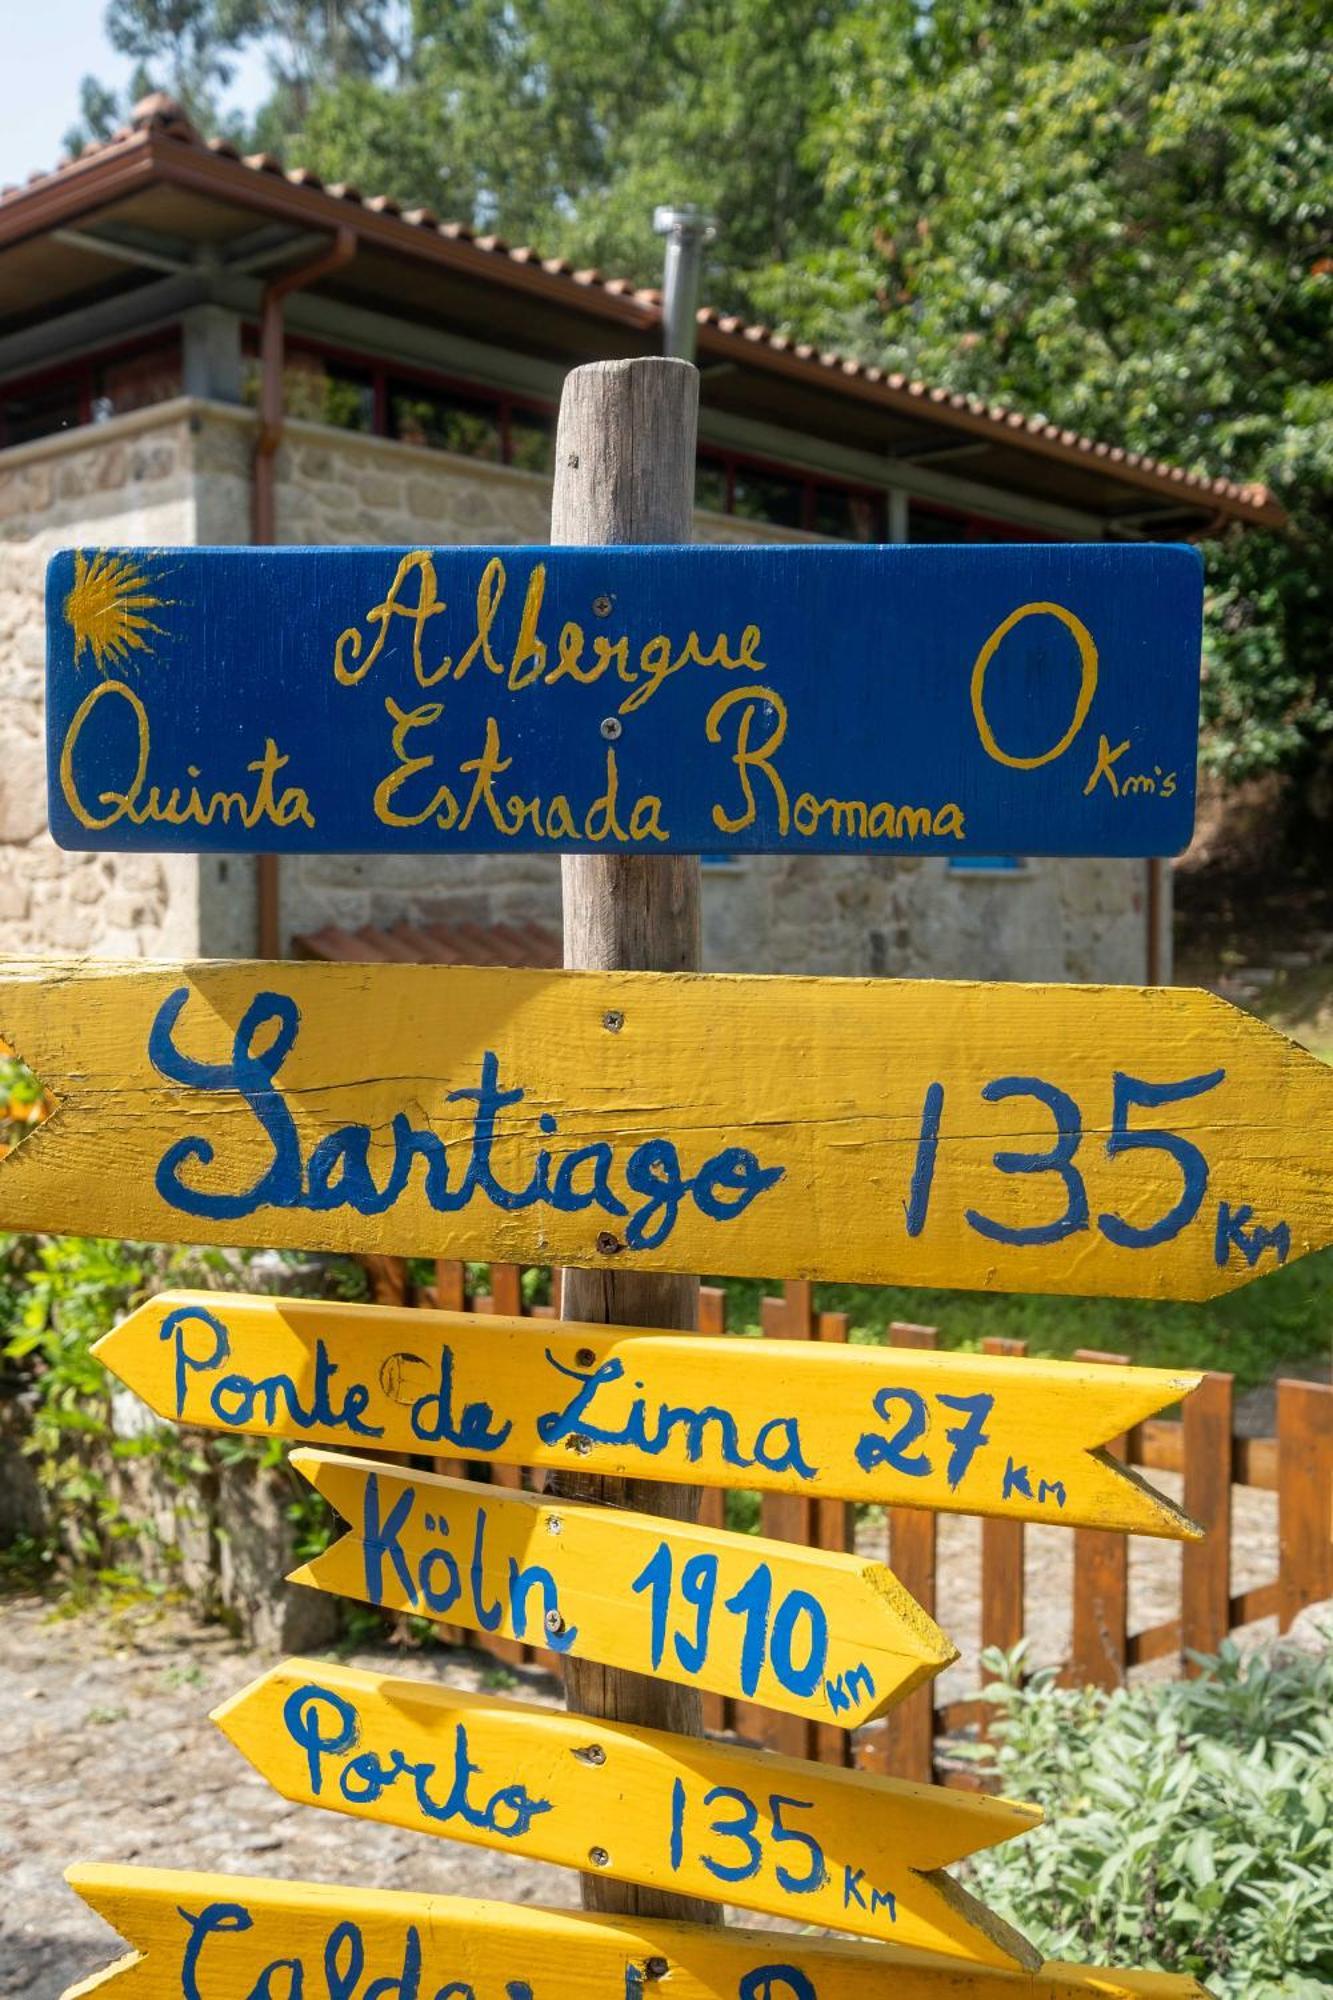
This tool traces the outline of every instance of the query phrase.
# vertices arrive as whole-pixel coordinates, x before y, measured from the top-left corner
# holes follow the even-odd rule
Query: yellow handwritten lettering
[[[509,671],[508,684],[511,691],[519,691],[533,684],[546,670],[547,648],[536,634],[545,589],[546,565],[538,562],[533,568],[528,580],[519,633]]]
[[[497,675],[504,675],[505,669],[491,649],[490,634],[505,591],[507,579],[503,561],[496,556],[488,562],[478,585],[476,600],[476,634],[453,668],[453,679],[460,681],[480,654],[488,670]],[[445,661],[444,670],[448,670],[452,662]]]
[[[342,685],[357,685],[377,662],[385,644],[392,616],[407,617],[413,624],[413,664],[416,677],[422,688],[435,684],[447,671],[447,664],[431,673],[423,665],[421,650],[422,635],[427,620],[445,611],[445,602],[438,597],[433,559],[428,551],[420,550],[407,553],[400,561],[387,596],[366,615],[366,623],[379,628],[369,652],[359,665],[347,665],[347,656],[354,662],[360,660],[363,637],[355,625],[342,632],[335,646],[334,676]],[[417,603],[400,603],[398,595],[412,575],[417,581]]]
[[[151,747],[150,723],[143,702],[126,684],[107,679],[90,691],[73,715],[60,751],[59,777],[64,800],[75,819],[85,827],[100,831],[126,818],[136,825],[155,824],[208,827],[219,818],[225,826],[235,814],[249,830],[265,820],[283,828],[299,822],[313,829],[315,822],[305,790],[288,786],[279,795],[275,791],[276,776],[291,760],[268,738],[262,756],[245,767],[258,778],[253,799],[238,791],[218,791],[205,795],[195,783],[171,786],[165,793],[159,784],[144,788]],[[108,696],[127,702],[135,727],[135,767],[125,790],[108,789],[97,793],[97,804],[110,809],[100,816],[81,798],[75,773],[75,757],[82,733],[98,703]],[[193,780],[201,775],[197,766],[188,766],[186,775]]]
[[[487,718],[484,748],[480,755],[460,764],[460,774],[476,773],[473,789],[459,826],[459,831],[466,831],[471,824],[479,804],[484,803],[496,830],[508,836],[512,831],[507,818],[493,792],[493,779],[511,768],[512,758],[501,758],[499,730],[497,720],[492,716]]]
[[[445,712],[441,702],[424,704],[406,712],[390,697],[386,697],[385,708],[392,719],[391,744],[394,755],[399,759],[398,766],[381,780],[373,795],[373,807],[376,817],[384,824],[401,827],[416,826],[437,815],[442,826],[451,828],[458,816],[457,800],[447,786],[442,784],[427,804],[416,813],[402,813],[391,803],[397,794],[414,774],[434,767],[434,755],[410,756],[405,740],[411,731],[437,722]]]
[[[640,797],[636,802],[630,816],[630,838],[638,842],[650,838],[665,842],[669,836],[661,823],[662,800],[651,794]]]
[[[69,810],[83,827],[100,830],[115,824],[126,812],[128,804],[138,793],[146,773],[150,747],[150,729],[146,710],[140,698],[125,684],[115,680],[106,680],[96,685],[78,706],[62,744],[59,769],[62,792]],[[108,696],[114,696],[127,702],[135,721],[137,744],[136,768],[127,793],[102,792],[98,802],[113,809],[103,817],[96,816],[84,804],[78,793],[73,766],[74,754],[85,725],[99,701]]]
[[[1104,776],[1115,798],[1120,795],[1120,784],[1113,767],[1116,762],[1130,747],[1130,739],[1125,739],[1112,750],[1106,734],[1100,734],[1097,758],[1091,774],[1084,788],[1084,797],[1089,796]]]
[[[762,772],[771,786],[776,809],[779,835],[786,836],[791,821],[786,787],[771,761],[786,736],[789,715],[783,698],[767,687],[744,687],[731,690],[712,704],[705,721],[706,738],[710,743],[721,744],[721,721],[733,708],[740,707],[735,750],[731,759],[736,768],[746,807],[739,815],[729,815],[716,803],[712,811],[713,823],[720,831],[730,833],[743,831],[756,823],[758,808],[750,773],[752,768]],[[752,750],[750,740],[754,721],[761,708],[768,709],[774,724],[765,741]]]
[[[1071,745],[1085,721],[1096,690],[1098,675],[1098,650],[1087,628],[1075,615],[1056,603],[1042,601],[1023,605],[1009,615],[988,637],[974,665],[971,683],[971,701],[976,726],[984,749],[994,760],[1014,769],[1033,770],[1059,758]],[[1081,680],[1072,718],[1067,730],[1054,746],[1038,755],[1024,757],[1013,755],[1000,748],[984,709],[985,675],[1004,638],[1020,623],[1031,616],[1052,616],[1073,635],[1080,659]]]

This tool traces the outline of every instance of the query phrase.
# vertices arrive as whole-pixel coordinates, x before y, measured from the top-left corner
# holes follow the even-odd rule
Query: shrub
[[[1041,1803],[1048,1816],[1042,1828],[968,1863],[967,1883],[1053,1958],[1194,1974],[1221,2000],[1311,2000],[1333,1987],[1333,1647],[1314,1653],[1281,1647],[1243,1657],[1229,1641],[1195,1679],[1104,1692],[1060,1688],[1052,1670],[1021,1680],[1021,1656],[987,1655],[987,1666],[1001,1676],[992,1692],[1000,1703],[993,1789]]]

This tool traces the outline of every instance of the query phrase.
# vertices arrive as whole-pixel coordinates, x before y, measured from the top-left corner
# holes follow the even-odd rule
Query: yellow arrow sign
[[[848,1555],[799,1550],[784,1543],[675,1523],[636,1513],[562,1502],[316,1451],[298,1450],[291,1462],[357,1530],[292,1574],[291,1582],[548,1647],[552,1650],[745,1698],[772,1708],[852,1727],[877,1715],[958,1657],[956,1649],[886,1567]]]
[[[673,2000],[885,2000],[961,2000],[972,1994],[990,2000],[1207,2000],[1206,1990],[1190,1977],[1156,1973],[1122,1973],[1051,1963],[1032,1973],[966,1965],[941,1955],[745,1929],[726,1932],[673,1923],[588,1915],[492,1902],[175,1871],[80,1864],[66,1878],[87,1904],[136,1947],[134,1954],[64,1996],[115,1994],[115,2000],[181,2000],[181,1996],[304,1994],[310,2000],[445,2000],[643,2000],[659,1988]]]
[[[953,1861],[1029,1829],[1042,1819],[1038,1807],[852,1772],[348,1668],[292,1659],[275,1668],[217,1709],[212,1717],[267,1781],[288,1799],[681,1893],[713,1898],[811,1925],[825,1925],[996,1965],[1033,1967],[1039,1960],[1028,1944],[941,1871]]]
[[[1182,990],[368,966],[206,964],[190,966],[11,960],[0,964],[0,1033],[62,1099],[57,1114],[0,1168],[2,1225],[181,1240],[744,1274],[1003,1290],[1202,1299],[1332,1241],[1333,1089],[1327,1069],[1279,1035],[1207,994]]]
[[[1199,1377],[1167,1371],[866,1347],[717,1338],[219,1293],[164,1293],[146,1302],[95,1346],[97,1356],[160,1415],[191,1425],[280,1436],[312,1443],[442,1455],[693,1484],[783,1491],[1189,1538],[1200,1533],[1167,1501],[1097,1448],[1191,1391]]]

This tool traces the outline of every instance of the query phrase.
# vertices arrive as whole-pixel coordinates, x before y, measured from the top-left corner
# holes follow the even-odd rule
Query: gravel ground
[[[100,1608],[65,1616],[37,1598],[10,1598],[0,1606],[0,1762],[6,1794],[0,1842],[0,1995],[55,2000],[67,1986],[120,1954],[119,1941],[66,1889],[61,1872],[74,1860],[102,1860],[565,1904],[576,1899],[576,1877],[564,1870],[302,1807],[281,1801],[207,1721],[208,1710],[264,1670],[270,1661],[216,1628],[200,1628],[179,1611],[144,1606],[114,1615]],[[936,1685],[944,1701],[974,1692],[979,1634],[979,1522],[946,1516],[939,1519],[939,1619],[964,1656]],[[1067,1652],[1074,1542],[1066,1530],[1034,1528],[1027,1533],[1026,1580],[1033,1659],[1056,1662]],[[1276,1496],[1237,1489],[1233,1525],[1233,1591],[1251,1588],[1276,1573]],[[1175,1545],[1136,1537],[1131,1544],[1131,1630],[1172,1617],[1178,1606],[1180,1550]],[[433,1648],[418,1653],[387,1648],[352,1655],[353,1662],[476,1689],[496,1684],[495,1668],[479,1654]],[[526,1699],[555,1700],[554,1686],[538,1673],[520,1673],[520,1690]],[[868,1527],[861,1546],[882,1557],[885,1532]],[[1268,1636],[1273,1620],[1240,1634],[1243,1644]],[[1162,1473],[1153,1481],[1179,1499],[1179,1478]],[[1169,1673],[1169,1661],[1144,1670]]]
[[[270,1664],[216,1629],[199,1629],[180,1614],[138,1611],[115,1617],[97,1611],[61,1618],[36,1599],[7,1600],[0,1611],[0,1762],[6,1795],[0,1846],[0,1995],[47,2000],[122,1953],[124,1945],[65,1887],[62,1870],[74,1860],[109,1861],[562,1904],[573,1900],[577,1879],[568,1872],[514,1857],[290,1804],[278,1797],[207,1720],[208,1710]],[[489,1665],[476,1654],[432,1651],[354,1654],[353,1662],[477,1689],[487,1684]],[[525,1699],[551,1699],[551,1686],[540,1676],[523,1676]]]

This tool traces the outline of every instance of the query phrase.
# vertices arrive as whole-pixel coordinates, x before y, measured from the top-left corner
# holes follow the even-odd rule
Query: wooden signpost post
[[[291,1438],[298,1442],[580,1470],[615,1479],[781,1492],[1189,1538],[1199,1532],[1176,1508],[1099,1448],[1191,1392],[1194,1373],[1033,1360],[1018,1367],[1003,1357],[768,1340],[747,1344],[740,1360],[734,1339],[222,1293],[163,1293],[147,1301],[97,1344],[96,1355],[162,1417],[192,1426]]]
[[[1206,992],[1160,989],[347,965],[162,964],[0,960],[0,1033],[57,1097],[57,1112],[0,1166],[0,1220],[6,1226],[130,1234],[140,1238],[549,1262],[612,1273],[701,1271],[981,1289],[1194,1299],[1223,1293],[1333,1240],[1333,1072],[1280,1034]]]
[[[99,1356],[168,1420],[297,1441],[296,1464],[350,1524],[302,1582],[563,1651],[569,1713],[326,1664],[289,1660],[223,1704],[214,1719],[285,1798],[576,1867],[597,1917],[229,1877],[84,1867],[69,1879],[137,1950],[75,1991],[140,2000],[285,1992],[350,2000],[626,2000],[804,2000],[1200,1997],[1192,1979],[1051,1965],[942,1871],[1041,1819],[1035,1807],[701,1741],[700,1690],[737,1695],[834,1728],[877,1715],[953,1657],[948,1639],[880,1566],[696,1525],[694,1483],[1189,1538],[1194,1525],[1115,1462],[1113,1440],[1194,1388],[1188,1373],[697,1336],[697,1272],[1159,1298],[1207,1298],[1332,1240],[1328,1072],[1288,1042],[1204,994],[931,982],[698,977],[700,851],[1166,854],[1191,829],[1201,572],[1192,552],[1159,548],[687,549],[697,379],[683,363],[622,362],[574,373],[561,410],[552,550],[68,551],[48,581],[51,818],[68,846],[179,851],[561,852],[569,970],[0,962],[0,1037],[42,1075],[56,1112],[0,1169],[0,1224],[141,1238],[563,1264],[562,1317],[547,1324],[208,1293],[150,1299],[99,1344]],[[546,1473],[537,1496],[312,1447],[524,1465]],[[722,1902],[875,1940],[857,1945],[718,1928]]]
[[[1049,1963],[1034,1972],[963,1966],[956,1957],[748,1929],[725,1932],[678,1924],[582,1915],[527,1906],[231,1876],[85,1864],[67,1874],[72,1888],[135,1947],[131,1956],[70,1992],[65,2000],[106,1995],[109,2000],[229,2000],[240,1995],[391,2000],[645,2000],[658,1990],[676,2000],[886,2000],[962,2000],[1206,2000],[1204,1989],[1188,1976],[1115,1971]]]
[[[857,1558],[711,1529],[573,1501],[559,1501],[303,1448],[292,1453],[292,1463],[356,1530],[296,1571],[288,1580],[438,1621],[545,1646],[553,1652],[749,1700],[820,1721],[869,1720],[956,1659],[956,1650],[885,1567]]]

